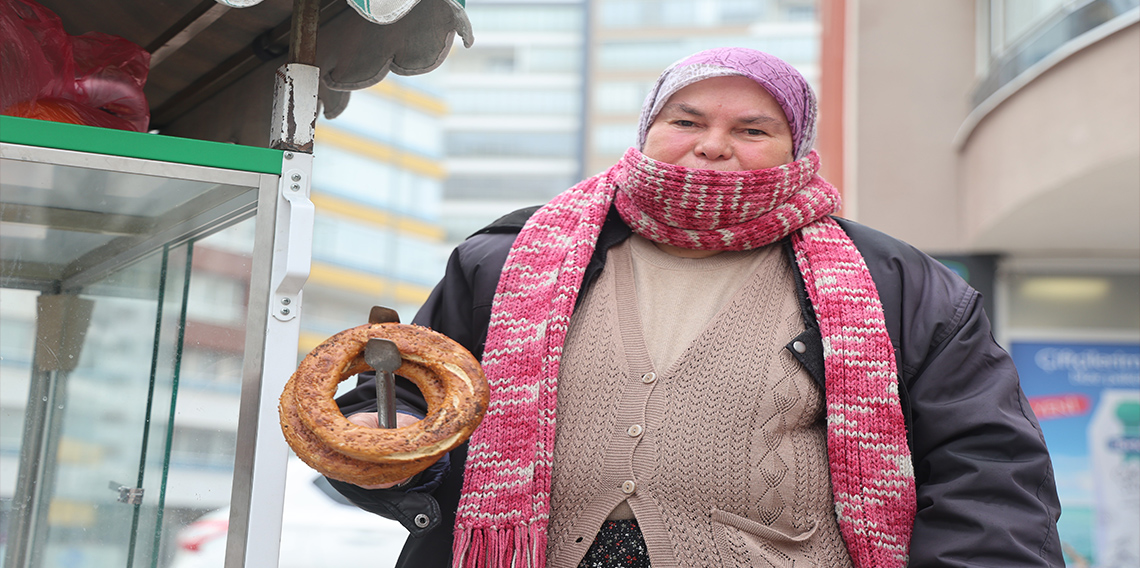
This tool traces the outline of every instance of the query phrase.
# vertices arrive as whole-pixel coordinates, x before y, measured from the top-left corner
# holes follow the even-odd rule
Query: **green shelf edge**
[[[279,175],[282,169],[283,151],[271,149],[87,126],[0,115],[0,142],[184,164]]]

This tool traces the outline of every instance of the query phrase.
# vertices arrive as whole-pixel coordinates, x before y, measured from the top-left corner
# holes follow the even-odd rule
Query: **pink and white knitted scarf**
[[[611,203],[634,232],[654,241],[692,249],[749,250],[765,246],[790,235],[798,264],[823,335],[826,387],[828,452],[835,505],[840,528],[856,568],[905,566],[916,504],[913,473],[898,393],[896,366],[878,295],[863,259],[845,232],[828,215],[838,208],[839,192],[817,175],[819,164],[815,151],[797,161],[767,170],[731,172],[689,169],[656,161],[631,148],[617,165],[561,194],[530,217],[509,253],[495,294],[483,364],[492,392],[487,417],[471,439],[455,529],[454,568],[545,567],[552,473],[558,374],[563,345],[585,271]]]

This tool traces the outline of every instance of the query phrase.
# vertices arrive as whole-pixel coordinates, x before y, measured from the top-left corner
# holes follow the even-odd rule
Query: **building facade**
[[[445,164],[448,174],[444,184],[443,223],[448,229],[448,243],[455,244],[494,219],[517,208],[543,203],[581,178],[582,94],[584,87],[584,6],[583,0],[471,0],[465,7],[477,38],[471,49],[455,48],[438,71],[415,79],[434,83],[443,93],[450,111],[443,121]]]
[[[638,116],[643,102],[661,71],[682,57],[704,49],[729,46],[754,48],[783,58],[799,70],[815,86],[818,80],[819,26],[816,0],[711,0],[699,2],[680,0],[590,0],[588,47],[588,93],[586,113],[587,134],[584,149],[587,176],[602,171],[617,161],[628,148],[636,145]]]
[[[366,323],[371,305],[395,308],[405,322],[410,320],[442,275],[447,253],[442,217],[443,185],[446,177],[442,131],[447,108],[440,93],[430,89],[430,85],[391,75],[376,86],[356,94],[342,116],[320,123],[317,128],[312,199],[317,210],[311,275],[305,287],[305,309],[302,316],[301,353],[306,353],[330,335],[356,323]]]
[[[823,56],[825,64],[840,59],[839,74],[824,78],[824,96],[840,96],[841,119],[823,128],[842,141],[842,174],[847,216],[904,240],[944,261],[984,293],[999,342],[1011,352],[1052,454],[1064,510],[1060,527],[1069,561],[1075,565],[1122,566],[1140,563],[1137,511],[1140,506],[1140,28],[1140,4],[1134,0],[1062,0],[911,3],[863,0],[824,2],[825,20],[844,22],[835,30],[843,36]],[[828,83],[844,86],[829,92]]]

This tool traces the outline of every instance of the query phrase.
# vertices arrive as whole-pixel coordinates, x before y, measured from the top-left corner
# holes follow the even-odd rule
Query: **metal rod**
[[[227,12],[230,8],[213,0],[203,0],[181,19],[164,32],[145,48],[151,53],[150,68],[152,69],[187,43]]]
[[[315,66],[317,53],[317,33],[320,21],[320,12],[321,4],[320,0],[294,0],[290,34],[289,62]]]
[[[375,385],[377,401],[378,428],[395,428],[397,424],[395,408],[395,377],[394,372],[402,365],[402,357],[396,344],[390,340],[379,338],[369,338],[364,351],[365,362],[375,370]]]
[[[394,373],[386,371],[377,371],[376,383],[378,410],[378,427],[390,429],[397,427],[395,408],[395,396]]]

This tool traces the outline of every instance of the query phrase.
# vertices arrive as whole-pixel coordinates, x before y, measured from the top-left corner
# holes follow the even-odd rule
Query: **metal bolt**
[[[281,297],[281,304],[285,305],[289,305],[291,303],[291,299],[287,297],[283,297],[282,299]]]
[[[292,173],[291,179],[296,182],[300,181],[302,176],[298,173],[294,173],[293,175]]]
[[[293,191],[299,191],[300,189],[300,185],[298,184],[293,184],[289,187]]]
[[[287,315],[291,312],[289,308],[281,308],[280,313],[283,315]]]
[[[293,153],[291,152],[285,152],[284,157],[285,159],[290,160],[294,157]]]

